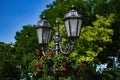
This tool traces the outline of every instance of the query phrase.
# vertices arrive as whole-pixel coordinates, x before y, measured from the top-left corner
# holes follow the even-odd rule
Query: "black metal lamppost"
[[[73,49],[77,38],[79,38],[80,34],[80,32],[82,24],[82,17],[76,10],[74,6],[72,6],[70,11],[65,15],[63,20],[64,20],[65,25],[67,33],[67,35],[70,39],[70,42],[66,44],[65,44],[63,47],[61,43],[62,37],[59,32],[59,23],[60,22],[56,21],[56,33],[54,37],[55,49],[56,55],[60,52],[64,54],[69,54],[71,53]],[[38,22],[37,29],[38,40],[39,44],[43,45],[42,46],[42,50],[44,55],[45,55],[44,49],[45,47],[49,42],[50,35],[52,28],[50,24],[47,20],[45,16]]]

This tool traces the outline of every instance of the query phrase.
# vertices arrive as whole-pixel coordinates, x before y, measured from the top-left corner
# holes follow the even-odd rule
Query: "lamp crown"
[[[72,5],[71,10],[64,16],[64,20],[72,18],[77,18],[82,19],[82,15],[80,15],[78,11],[76,9],[74,5]]]
[[[76,10],[75,6],[73,4],[71,7],[71,10]]]
[[[38,22],[38,27],[42,27],[46,28],[47,27],[51,28],[51,26],[49,22],[46,17],[47,16],[43,16],[41,20],[39,21]]]

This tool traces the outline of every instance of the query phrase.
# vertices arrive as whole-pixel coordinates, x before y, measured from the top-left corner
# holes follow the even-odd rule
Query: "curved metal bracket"
[[[64,54],[69,54],[73,51],[76,40],[70,40],[70,42],[65,44],[66,45],[61,45],[61,41],[59,42],[60,52],[62,52]]]
[[[46,50],[46,45],[42,45],[41,50],[42,50],[42,54],[45,56],[50,50],[50,48],[47,48]]]
[[[44,47],[40,48],[42,49],[42,53],[45,57],[46,54],[46,52],[44,48]]]

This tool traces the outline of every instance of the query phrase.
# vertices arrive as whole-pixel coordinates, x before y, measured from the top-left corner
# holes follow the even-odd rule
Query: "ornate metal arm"
[[[66,45],[62,45],[60,40],[59,44],[60,50],[63,54],[70,54],[73,50],[76,40],[70,40],[70,42],[65,44]]]

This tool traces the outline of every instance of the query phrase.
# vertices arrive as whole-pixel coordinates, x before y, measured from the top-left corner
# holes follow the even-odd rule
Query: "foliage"
[[[93,58],[99,55],[100,54],[104,55],[102,54],[105,52],[107,44],[112,44],[112,40],[113,30],[110,28],[112,23],[114,23],[114,19],[115,15],[113,14],[111,14],[106,18],[102,16],[96,15],[97,20],[91,23],[93,23],[93,26],[87,26],[82,28],[80,38],[78,40],[76,47],[77,47],[76,49],[76,53],[80,53],[79,56],[80,54],[80,58],[85,58],[83,57],[89,58],[89,57],[91,58],[86,60],[89,61],[95,59]]]
[[[37,48],[38,47],[37,38],[36,32],[35,25],[27,25],[22,27],[24,28],[20,31],[18,33],[17,31],[15,37],[16,41],[15,46],[18,53],[23,54],[34,51],[36,47]]]
[[[16,67],[17,62],[16,59],[17,56],[16,55],[14,52],[15,50],[13,46],[12,48],[12,44],[6,44],[2,42],[0,42],[0,79],[5,80],[15,80],[20,78],[20,74],[19,76],[20,73],[18,69]]]
[[[92,64],[91,62],[82,62],[76,61],[75,57],[74,57],[70,55],[66,56],[61,54],[57,55],[56,55],[52,52],[48,52],[48,54],[46,55],[41,55],[42,53],[38,51],[35,53],[35,57],[33,58],[36,58],[32,60],[29,66],[28,72],[31,72],[32,74],[32,79],[41,80],[42,78],[42,80],[46,79],[46,76],[49,80],[53,79],[52,80],[57,77],[59,77],[60,80],[62,79],[66,79],[69,78],[69,80],[78,79],[76,80],[81,79],[86,80],[86,78],[89,78],[89,80],[94,79],[94,76],[98,75],[96,74],[95,73],[96,69]],[[93,76],[91,77],[87,74],[92,74]],[[49,75],[49,79],[48,77]]]
[[[104,70],[102,72],[101,77],[102,75],[101,80],[119,80],[120,78],[120,73],[119,68],[116,67],[114,63],[114,67],[112,68],[107,68]]]
[[[37,39],[36,28],[35,30],[35,25],[27,25],[22,27],[24,28],[20,31],[18,33],[17,31],[15,37],[16,41],[15,45],[16,53],[18,53],[18,57],[16,58],[20,59],[17,61],[19,61],[19,65],[23,65],[21,66],[25,67],[25,70],[27,68],[26,64],[28,64],[32,58],[31,56],[32,54],[31,53],[35,51],[35,49],[39,47]]]

